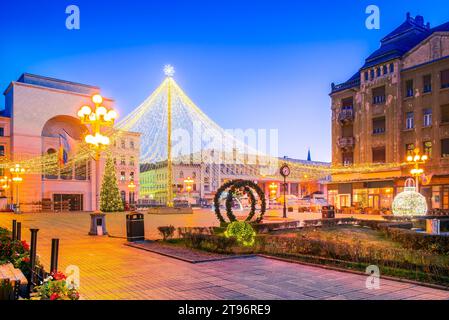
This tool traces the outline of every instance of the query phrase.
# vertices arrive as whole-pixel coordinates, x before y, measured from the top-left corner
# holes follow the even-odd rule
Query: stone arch
[[[87,131],[86,125],[81,124],[81,121],[77,118],[71,116],[63,115],[59,115],[48,119],[42,128],[41,135],[44,137],[57,137],[65,132],[72,138],[76,140],[82,140]]]

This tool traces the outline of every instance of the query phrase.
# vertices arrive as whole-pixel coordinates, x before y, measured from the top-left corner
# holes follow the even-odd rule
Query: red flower
[[[30,262],[30,258],[29,257],[25,257],[24,259],[23,257],[23,262],[28,263]]]
[[[60,297],[58,293],[54,293],[50,296],[50,300],[56,300],[60,298],[58,297]]]
[[[58,281],[61,280],[65,280],[66,278],[66,277],[63,272],[57,271],[59,272],[55,272],[51,274],[53,278],[53,279]]]
[[[25,240],[23,240],[22,243],[22,245],[25,251],[29,251],[30,247],[29,246]]]

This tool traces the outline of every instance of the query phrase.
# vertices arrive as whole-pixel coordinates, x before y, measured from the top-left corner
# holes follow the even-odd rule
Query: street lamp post
[[[14,167],[10,168],[10,170],[12,177],[12,181],[15,185],[16,193],[16,212],[20,212],[20,208],[19,191],[19,186],[23,181],[23,177],[21,176],[25,173],[25,169],[19,164],[16,164]]]
[[[270,197],[271,199],[275,199],[277,194],[278,185],[276,183],[272,182],[269,186],[270,193]]]
[[[130,198],[130,205],[134,205],[135,199],[134,201],[135,196],[134,191],[136,187],[136,186],[133,180],[132,179],[128,185],[128,189],[130,190],[130,194],[133,193],[133,196],[131,200],[131,196]],[[132,200],[132,203],[131,201]]]
[[[8,197],[7,192],[10,188],[11,190],[11,185],[12,179],[7,176],[5,176],[1,178],[0,181],[1,186],[5,193],[5,196],[7,200],[7,206],[8,204]],[[12,189],[10,193],[11,202],[11,204],[13,200],[12,193]]]
[[[189,177],[183,181],[185,185],[185,188],[188,194],[189,197],[190,195],[190,193],[192,189],[192,185],[194,184],[194,180],[190,177]]]
[[[100,161],[101,151],[105,149],[110,143],[110,139],[101,133],[103,127],[112,127],[117,117],[116,111],[112,109],[109,110],[102,105],[103,101],[103,97],[98,94],[94,94],[91,99],[94,104],[93,109],[88,105],[84,105],[78,112],[81,123],[90,126],[90,134],[85,137],[85,141],[89,146],[95,150],[95,154],[94,158],[96,166],[96,200],[95,205],[98,212],[99,209],[99,181]]]
[[[424,169],[420,168],[419,165],[424,164],[428,161],[428,157],[426,154],[422,155],[421,156],[419,148],[415,148],[413,152],[414,152],[414,155],[409,155],[407,158],[407,162],[415,167],[412,168],[410,172],[413,177],[415,177],[416,185],[416,192],[419,192],[419,177],[424,173]]]

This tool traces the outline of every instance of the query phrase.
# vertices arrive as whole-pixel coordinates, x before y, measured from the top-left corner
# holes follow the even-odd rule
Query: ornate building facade
[[[21,211],[56,210],[93,211],[98,209],[99,195],[103,173],[105,158],[108,154],[116,160],[117,177],[123,201],[130,202],[137,201],[139,174],[140,134],[129,132],[119,132],[114,130],[111,147],[100,158],[99,172],[95,172],[96,168],[92,157],[80,157],[77,148],[83,140],[88,128],[80,122],[77,113],[81,106],[89,103],[92,95],[100,92],[100,88],[72,82],[29,74],[23,74],[17,81],[13,81],[5,91],[5,106],[0,115],[0,144],[2,177],[9,177],[9,166],[19,163],[24,169],[23,180],[16,188],[13,183],[2,185],[1,194],[5,203],[17,203],[18,198]],[[106,108],[113,108],[114,100],[105,98],[103,104]],[[64,159],[53,156],[59,153],[64,144]],[[135,184],[129,187],[131,181],[135,181]]]
[[[420,191],[428,200],[429,208],[449,209],[449,22],[433,28],[420,16],[412,17],[407,13],[406,21],[382,39],[380,48],[370,55],[357,73],[346,82],[336,85],[332,84],[332,165],[368,169],[332,175],[333,182],[328,185],[328,199],[338,207],[368,207],[376,211],[386,210],[390,208],[394,195],[402,190],[406,178],[410,176],[410,167],[406,163],[407,156],[416,148],[429,156]]]

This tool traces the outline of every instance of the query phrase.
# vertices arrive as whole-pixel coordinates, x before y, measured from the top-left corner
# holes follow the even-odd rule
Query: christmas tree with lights
[[[120,192],[118,187],[114,164],[113,163],[112,158],[108,157],[106,161],[105,170],[103,178],[100,196],[100,210],[103,212],[120,212],[124,211],[124,205],[120,195]]]

